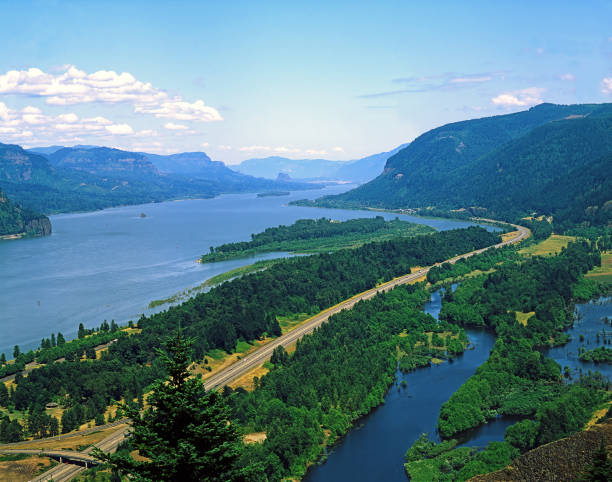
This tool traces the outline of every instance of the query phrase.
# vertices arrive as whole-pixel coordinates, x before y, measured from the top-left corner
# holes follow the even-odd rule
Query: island
[[[399,237],[412,236],[431,233],[436,230],[428,226],[402,221],[397,218],[387,222],[381,215],[374,218],[363,218],[347,220],[343,222],[326,218],[314,219],[302,219],[289,226],[281,226],[269,228],[260,233],[251,235],[251,241],[228,243],[215,247],[211,246],[209,253],[202,255],[199,262],[206,263],[246,257],[261,253],[279,251],[297,253],[331,252],[344,248],[354,248],[373,241],[381,241]]]
[[[290,192],[286,191],[268,191],[266,192],[262,192],[257,194],[257,197],[277,197],[286,196],[290,195]]]

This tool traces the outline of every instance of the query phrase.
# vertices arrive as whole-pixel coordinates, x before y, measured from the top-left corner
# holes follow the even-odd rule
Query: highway
[[[530,232],[526,227],[510,224],[518,231],[515,236],[501,243],[457,256],[429,267],[423,268],[413,273],[399,277],[357,295],[315,315],[304,324],[258,349],[208,378],[204,382],[207,390],[216,389],[228,384],[246,374],[263,363],[270,358],[275,348],[279,346],[287,347],[305,335],[312,332],[333,315],[343,310],[352,308],[357,302],[369,299],[381,292],[389,291],[397,286],[412,282],[426,275],[433,266],[438,266],[446,262],[453,264],[460,260],[483,252],[489,249],[498,248],[519,242],[530,236]],[[496,222],[488,219],[479,219],[483,221]]]
[[[56,450],[50,451],[34,451],[38,454],[50,456],[57,459],[61,456],[69,461],[78,461],[90,465],[95,460],[91,454],[94,446],[107,453],[113,453],[124,439],[129,428],[127,426],[111,434],[93,446],[81,452]],[[49,481],[58,482],[67,482],[86,469],[85,465],[77,465],[73,463],[61,463],[35,478],[30,482],[45,482]],[[3,450],[4,453],[26,453],[26,450]]]

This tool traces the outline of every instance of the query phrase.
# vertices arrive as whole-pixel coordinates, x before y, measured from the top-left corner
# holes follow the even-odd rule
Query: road
[[[457,256],[443,262],[419,270],[413,273],[399,277],[357,295],[317,314],[302,325],[286,334],[281,336],[232,364],[204,381],[207,390],[218,388],[228,384],[246,374],[263,363],[270,358],[275,348],[279,346],[287,347],[305,335],[310,333],[335,314],[343,310],[351,308],[360,301],[369,299],[381,292],[389,291],[397,286],[412,282],[426,275],[433,266],[437,266],[446,262],[453,264],[460,260],[483,252],[489,249],[498,248],[519,242],[529,237],[530,231],[525,227],[511,224],[518,231],[515,236],[501,243]],[[497,222],[493,220],[481,219],[484,221]]]
[[[63,456],[73,460],[77,459],[91,462],[94,457],[90,455],[95,446],[104,452],[109,453],[113,453],[124,439],[129,428],[127,426],[111,434],[93,446],[81,452],[65,451],[37,451],[38,454],[47,455],[56,458]],[[30,482],[45,482],[49,481],[58,482],[67,482],[86,469],[85,465],[80,465],[65,463],[61,463],[35,478]],[[25,450],[9,451],[7,449],[4,453],[21,453]]]

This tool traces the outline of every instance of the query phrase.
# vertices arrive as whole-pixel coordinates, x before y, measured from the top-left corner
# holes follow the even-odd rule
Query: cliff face
[[[52,226],[50,221],[48,217],[44,216],[39,217],[31,220],[25,224],[24,229],[26,234],[36,236],[44,236],[52,234]]]
[[[0,238],[13,239],[28,236],[43,236],[51,234],[52,230],[50,220],[46,216],[40,215],[11,202],[1,190],[0,192]]]

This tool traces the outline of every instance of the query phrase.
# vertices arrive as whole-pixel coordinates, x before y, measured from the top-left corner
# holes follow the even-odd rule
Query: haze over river
[[[296,219],[327,217],[340,220],[381,215],[373,212],[287,206],[288,201],[337,193],[350,189],[354,185],[338,185],[319,190],[293,192],[290,196],[258,198],[255,193],[249,194],[223,195],[213,199],[179,201],[114,208],[93,212],[50,216],[54,233],[49,237],[0,242],[0,351],[12,356],[13,346],[17,344],[24,350],[37,347],[42,338],[61,331],[67,338],[74,338],[80,321],[87,327],[99,326],[105,319],[123,323],[151,312],[148,308],[149,301],[166,298],[187,288],[196,286],[212,276],[261,259],[283,256],[283,253],[270,253],[252,258],[200,265],[194,261],[213,246],[234,241],[249,240],[251,234],[279,224],[292,224]],[[401,219],[429,225],[441,230],[465,227],[472,223],[449,220],[427,219],[401,215]],[[397,215],[383,214],[389,220]],[[167,309],[168,304],[155,310]]]

